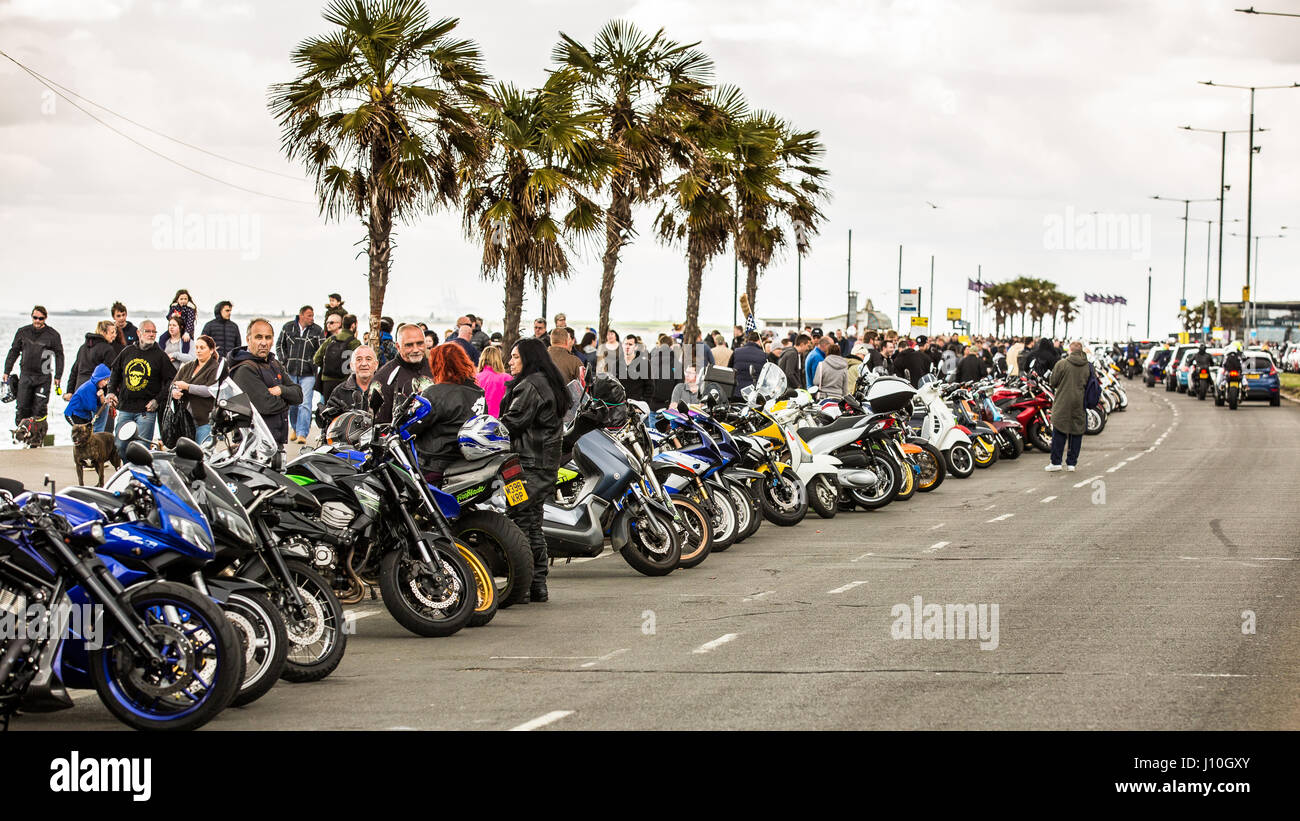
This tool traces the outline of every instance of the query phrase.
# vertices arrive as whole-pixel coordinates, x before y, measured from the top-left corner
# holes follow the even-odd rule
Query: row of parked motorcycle
[[[340,665],[349,635],[344,606],[378,595],[397,622],[419,636],[438,637],[490,622],[498,610],[520,602],[531,586],[532,558],[527,541],[508,513],[526,498],[521,466],[500,423],[486,414],[469,419],[459,433],[463,460],[447,467],[438,486],[426,482],[414,443],[414,427],[432,408],[419,394],[406,398],[383,425],[365,410],[346,413],[330,422],[319,446],[286,463],[267,427],[233,380],[221,379],[212,419],[216,444],[206,449],[184,438],[168,453],[130,443],[124,466],[103,486],[25,491],[14,482],[0,487],[0,616],[25,620],[27,629],[0,637],[0,722],[18,712],[70,708],[66,687],[93,688],[113,715],[134,728],[181,729],[200,727],[228,706],[250,704],[282,680],[305,682],[325,678]],[[864,373],[852,395],[828,399],[788,387],[780,369],[768,364],[738,402],[714,374],[700,404],[655,409],[627,399],[619,380],[603,373],[569,387],[573,395],[555,497],[545,505],[543,526],[552,560],[598,556],[609,544],[635,571],[655,577],[690,568],[752,536],[763,524],[796,527],[811,510],[821,518],[905,501],[1033,448],[1050,450],[1052,391],[1036,376],[957,384]],[[1089,433],[1100,433],[1107,415],[1128,403],[1110,368],[1102,368],[1103,400],[1089,412]]]

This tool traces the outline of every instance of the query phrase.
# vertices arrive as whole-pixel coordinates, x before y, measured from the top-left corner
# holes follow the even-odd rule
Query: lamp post
[[[1248,156],[1247,222],[1246,229],[1247,236],[1252,235],[1253,173],[1253,157],[1257,150],[1254,143],[1255,123],[1254,106],[1255,94],[1257,90],[1300,89],[1300,83],[1293,83],[1289,85],[1263,86],[1249,86],[1218,84],[1211,81],[1200,81],[1203,85],[1250,91],[1250,117],[1249,122],[1250,146]],[[1251,262],[1251,250],[1249,240],[1246,244],[1246,276],[1249,284]]]
[[[1209,198],[1191,199],[1164,197],[1154,194],[1151,199],[1180,202],[1184,203],[1184,212],[1183,219],[1185,223],[1183,258],[1182,289],[1180,297],[1180,313],[1186,306],[1186,274],[1188,243],[1188,218],[1190,202],[1216,202],[1220,198]]]
[[[1221,326],[1222,280],[1222,273],[1224,209],[1224,195],[1229,188],[1226,184],[1226,134],[1248,133],[1246,130],[1220,130],[1196,128],[1189,125],[1180,127],[1183,130],[1194,132],[1217,133],[1221,136],[1221,156],[1219,190],[1219,226],[1218,283],[1216,293],[1216,313],[1215,326]],[[1264,131],[1268,129],[1260,128],[1255,131]]]
[[[1203,301],[1203,306],[1208,303],[1208,291],[1210,279],[1212,239],[1214,224],[1219,224],[1220,245],[1218,250],[1219,272],[1219,291],[1216,295],[1216,316],[1214,322],[1216,326],[1221,324],[1221,296],[1222,274],[1222,251],[1223,221],[1209,220],[1193,218],[1189,221],[1207,223],[1207,252],[1205,290]],[[1207,314],[1203,319],[1203,325],[1211,319]],[[1242,221],[1235,218],[1226,222],[1235,223]]]

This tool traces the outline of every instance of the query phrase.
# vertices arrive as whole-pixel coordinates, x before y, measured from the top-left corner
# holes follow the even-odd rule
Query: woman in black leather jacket
[[[569,408],[569,399],[564,384],[543,343],[533,338],[518,341],[510,354],[508,367],[513,377],[502,400],[500,418],[511,434],[512,448],[519,456],[523,467],[527,500],[511,509],[511,515],[529,539],[534,561],[534,574],[529,599],[533,602],[546,602],[549,596],[546,584],[548,561],[546,542],[542,529],[543,504],[555,493],[556,474],[560,464],[562,433],[562,420]]]
[[[439,345],[432,350],[428,357],[435,384],[424,390],[421,395],[431,402],[431,412],[411,428],[416,434],[415,445],[426,480],[439,486],[446,466],[461,457],[457,436],[462,425],[472,417],[485,412],[484,392],[477,383],[474,365],[459,345]]]

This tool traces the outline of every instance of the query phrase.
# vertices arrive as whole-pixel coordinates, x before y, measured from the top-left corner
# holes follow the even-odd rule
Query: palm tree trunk
[[[686,313],[682,339],[683,373],[687,367],[696,366],[697,349],[695,342],[699,333],[699,317],[700,293],[702,286],[702,275],[706,260],[693,235],[688,240],[688,275]]]
[[[381,188],[377,172],[387,161],[387,147],[377,142],[372,148],[367,222],[368,234],[368,274],[371,344],[377,345],[380,337],[380,326],[389,274],[391,257],[392,206],[380,197]]]
[[[526,276],[522,258],[517,254],[508,254],[505,261],[506,274],[505,278],[503,350],[507,358],[514,344],[518,341]]]
[[[604,343],[609,328],[609,320],[615,276],[621,248],[625,244],[624,231],[630,231],[631,198],[627,190],[625,179],[621,175],[615,177],[611,184],[612,202],[606,217],[606,247],[603,257],[603,268],[600,293],[600,308],[598,346]]]
[[[750,307],[750,311],[757,317],[756,297],[758,277],[758,265],[750,262],[747,267],[746,292]]]

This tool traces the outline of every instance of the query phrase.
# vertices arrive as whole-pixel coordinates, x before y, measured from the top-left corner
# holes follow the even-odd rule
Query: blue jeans
[[[111,408],[101,407],[98,415],[94,417],[93,432],[97,433],[106,431],[109,419],[112,415]]]
[[[156,412],[142,412],[138,413],[119,410],[114,433],[118,451],[124,458],[126,448],[130,440],[124,442],[116,432],[128,421],[134,421],[137,426],[137,434],[134,441],[141,441],[147,448],[152,446],[154,436],[157,414]]]
[[[314,395],[315,377],[314,375],[294,376],[289,377],[293,383],[301,387],[303,395],[303,404],[289,407],[289,425],[299,436],[306,438],[310,430],[312,419],[312,407]]]
[[[1066,449],[1068,439],[1068,452],[1066,456],[1066,464],[1073,466],[1077,464],[1082,442],[1083,435],[1067,434],[1053,428],[1050,459],[1052,465],[1060,465],[1063,453]]]
[[[196,425],[195,440],[198,444],[202,445],[211,438],[212,424]]]

